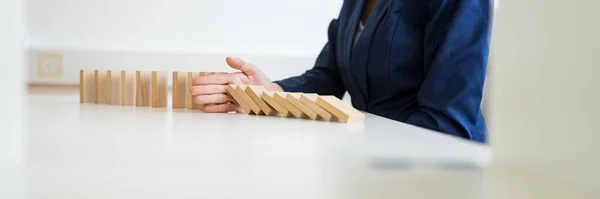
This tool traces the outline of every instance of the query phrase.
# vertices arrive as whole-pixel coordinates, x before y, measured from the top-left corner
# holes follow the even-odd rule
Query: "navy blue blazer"
[[[384,117],[483,143],[486,143],[486,126],[481,110],[482,97],[490,44],[491,16],[493,9],[492,0],[380,0],[367,21],[364,29],[354,47],[353,42],[367,0],[345,0],[338,19],[331,20],[328,30],[328,41],[319,55],[313,68],[298,76],[276,81],[285,91],[315,93],[322,95],[334,95],[341,98],[346,91],[350,94],[353,107],[360,110]]]

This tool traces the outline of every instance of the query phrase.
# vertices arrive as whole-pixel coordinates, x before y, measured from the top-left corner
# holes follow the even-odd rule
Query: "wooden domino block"
[[[274,97],[273,95],[274,100],[280,104],[291,113],[294,117],[303,119],[308,117],[307,116],[306,114],[305,114],[299,109],[286,100],[288,93],[284,92],[275,92]]]
[[[332,114],[331,114],[324,109],[317,105],[316,102],[318,98],[318,94],[302,94],[300,97],[300,102],[312,110],[317,113],[320,118],[321,119],[327,121],[331,121],[333,118]]]
[[[136,71],[136,106],[141,107],[151,106],[150,105],[152,95],[151,92],[152,72],[146,71]]]
[[[167,105],[167,83],[168,79],[167,74],[166,72],[157,71],[153,71],[152,74],[152,107],[166,107]]]
[[[227,89],[227,93],[235,100],[237,104],[241,106],[245,113],[251,114],[253,113],[251,107],[249,106],[248,105],[237,92],[236,89],[237,89],[237,85],[229,85],[229,87]]]
[[[120,71],[114,71],[110,70],[112,71],[108,71],[108,75],[110,86],[110,91],[109,96],[110,100],[109,103],[115,105],[120,105],[121,103],[121,93],[122,95],[121,88],[121,80],[122,80]]]
[[[284,117],[292,117],[293,115],[282,105],[276,101],[275,101],[274,97],[275,93],[270,91],[263,91],[261,98],[268,104],[276,110],[278,113]]]
[[[187,94],[185,93],[189,93],[189,90],[186,90],[187,73],[185,72],[173,72],[172,94],[172,107],[173,109],[177,109],[186,108],[186,98]]]
[[[109,104],[111,99],[110,98],[110,92],[111,87],[110,86],[110,82],[108,74],[108,71],[104,70],[96,70],[95,73],[96,96],[95,104]]]
[[[136,75],[135,71],[121,71],[121,105],[128,106],[132,106],[135,104],[136,94]]]
[[[314,111],[302,103],[300,101],[301,93],[288,93],[287,97],[285,99],[293,105],[300,110],[311,119],[314,120],[315,120],[318,118],[318,114]]]
[[[267,90],[262,86],[250,85],[248,85],[246,89],[246,93],[257,105],[264,114],[268,116],[276,115],[278,113],[262,99],[262,93]]]
[[[250,97],[246,92],[247,85],[238,85],[235,90],[240,97],[241,98],[242,98],[245,103],[251,108],[253,113],[257,115],[261,115],[264,114],[260,108]]]
[[[188,72],[187,77],[187,81],[186,79],[187,84],[186,89],[186,108],[189,110],[201,110],[203,109],[203,105],[198,104],[194,103],[193,98],[189,91],[193,86],[193,82],[195,78],[196,79],[202,74],[198,72]]]
[[[96,101],[96,90],[95,71],[93,70],[80,70],[80,103],[95,103]]]
[[[319,96],[316,101],[317,105],[318,105],[329,112],[334,116],[338,118],[342,121],[348,123],[356,123],[364,121],[364,114],[334,96]]]

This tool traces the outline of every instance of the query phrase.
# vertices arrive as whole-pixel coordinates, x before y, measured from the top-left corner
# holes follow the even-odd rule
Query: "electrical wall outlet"
[[[43,53],[38,55],[38,77],[41,78],[62,78],[63,76],[63,58],[62,54],[58,53]]]

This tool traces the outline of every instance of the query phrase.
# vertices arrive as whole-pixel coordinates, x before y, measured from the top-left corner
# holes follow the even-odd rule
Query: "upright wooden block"
[[[307,116],[306,114],[305,114],[299,109],[286,100],[288,93],[284,92],[275,92],[274,97],[273,95],[274,100],[280,104],[291,113],[294,117],[303,119],[308,117]]]
[[[186,98],[187,94],[185,93],[189,93],[189,90],[186,90],[187,77],[187,73],[185,72],[173,72],[172,94],[172,107],[173,109],[177,109],[186,108]]]
[[[121,105],[128,106],[132,106],[135,104],[136,100],[136,72],[134,71],[121,71]]]
[[[145,107],[150,106],[150,105],[152,94],[151,95],[152,90],[151,86],[152,78],[152,72],[148,71],[136,71],[136,106],[141,107]]]
[[[80,70],[80,103],[96,103],[96,90],[95,71],[93,70]]]
[[[243,110],[248,114],[252,114],[253,112],[251,108],[237,92],[236,89],[237,89],[237,85],[229,85],[229,86],[227,89],[227,93],[235,100],[238,105],[240,105]]]
[[[238,94],[246,103],[252,110],[254,114],[259,115],[260,115],[264,114],[262,110],[260,108],[249,96],[246,92],[247,85],[239,85],[236,87],[236,91]]]
[[[288,93],[287,97],[285,99],[293,105],[300,110],[311,119],[314,120],[315,120],[318,118],[318,114],[316,112],[309,108],[307,106],[300,102],[301,93]]]
[[[364,121],[364,114],[334,96],[319,96],[316,101],[317,105],[318,105],[329,112],[334,116],[338,118],[342,121],[348,123],[356,123]]]
[[[276,110],[281,116],[285,117],[289,117],[293,116],[285,107],[276,101],[275,101],[274,97],[275,93],[270,91],[263,91],[261,98],[262,99],[268,104]]]
[[[152,107],[166,107],[167,105],[167,99],[168,95],[167,86],[168,77],[166,72],[157,71],[153,71],[152,74]]]
[[[193,86],[193,81],[200,76],[200,73],[198,72],[188,72],[187,77],[187,81],[186,79],[187,84],[186,89],[187,94],[186,98],[186,108],[189,110],[201,110],[203,109],[203,105],[198,104],[194,103],[193,98],[189,91]]]
[[[331,121],[333,118],[332,114],[331,114],[324,109],[317,105],[316,102],[318,98],[318,94],[302,94],[300,98],[300,102],[318,114],[319,118],[324,120],[327,121]]]
[[[116,105],[120,105],[121,103],[121,80],[122,80],[120,71],[108,71],[108,75],[110,83],[110,94],[109,92],[110,98],[110,104]]]
[[[266,89],[262,86],[250,85],[248,85],[246,89],[246,93],[257,105],[264,114],[268,116],[276,115],[277,113],[276,111],[263,100],[261,96]]]
[[[108,71],[104,70],[96,70],[95,73],[96,96],[96,100],[95,103],[98,104],[110,104],[110,99],[111,101],[110,94],[110,88],[111,90],[110,83],[110,79],[108,75]]]

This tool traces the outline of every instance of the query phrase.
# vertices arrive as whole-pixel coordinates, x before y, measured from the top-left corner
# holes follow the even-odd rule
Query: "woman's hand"
[[[262,71],[252,64],[246,62],[238,58],[232,58],[228,57],[226,60],[227,64],[232,68],[241,71],[239,72],[224,74],[216,74],[208,76],[203,76],[198,78],[193,81],[193,86],[189,91],[193,98],[194,103],[199,104],[204,104],[204,112],[208,112],[219,113],[235,111],[240,112],[244,112],[241,108],[227,93],[228,84],[232,84],[263,85],[267,90],[278,91],[283,91],[281,87],[271,81]]]

